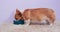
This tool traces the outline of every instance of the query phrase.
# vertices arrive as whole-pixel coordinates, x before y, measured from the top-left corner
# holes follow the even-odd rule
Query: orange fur
[[[21,12],[17,9],[16,8],[15,18],[16,20],[20,20],[22,17],[22,16]]]
[[[49,19],[49,21],[47,22],[54,23],[55,19],[55,14],[53,13],[55,13],[52,9],[44,8],[37,8],[35,9],[25,9],[22,15],[23,15],[24,20],[29,20],[27,19],[33,20],[37,20],[41,21],[43,18],[44,17],[46,16],[48,19],[45,19],[48,20]]]

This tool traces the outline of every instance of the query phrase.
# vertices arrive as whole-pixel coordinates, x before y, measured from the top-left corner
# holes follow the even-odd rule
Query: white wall
[[[28,8],[38,8],[36,7],[43,8],[41,7],[51,8],[55,10],[56,14],[56,17],[59,21],[60,19],[60,13],[59,15],[60,11],[59,12],[60,8],[60,0],[0,0],[0,24],[4,22],[5,20],[9,19],[11,19],[7,21],[9,21],[13,19],[12,15],[14,15],[15,9],[18,8],[19,8],[19,10],[25,9]]]

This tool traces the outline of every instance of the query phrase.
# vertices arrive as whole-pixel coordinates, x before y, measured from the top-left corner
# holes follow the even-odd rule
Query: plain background
[[[23,9],[30,8],[50,8],[54,10],[56,15],[56,19],[59,20],[60,20],[60,0],[0,0],[0,24],[1,24],[7,20],[10,21],[14,18],[11,16],[13,16],[16,9],[17,8],[22,12]],[[11,20],[8,20],[9,19]]]

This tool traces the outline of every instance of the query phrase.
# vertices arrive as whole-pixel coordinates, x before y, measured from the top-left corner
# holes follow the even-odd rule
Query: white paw
[[[26,26],[29,26],[30,22],[30,20],[26,20],[25,23]]]
[[[50,24],[50,26],[53,26],[53,24]]]

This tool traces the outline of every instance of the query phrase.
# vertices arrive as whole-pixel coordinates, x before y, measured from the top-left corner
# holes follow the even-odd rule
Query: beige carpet
[[[32,25],[26,26],[28,25],[14,25],[10,23],[4,23],[4,24],[0,26],[0,32],[60,32],[60,25],[59,21],[57,22],[56,20],[56,22],[53,26],[45,25]]]

